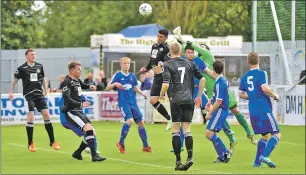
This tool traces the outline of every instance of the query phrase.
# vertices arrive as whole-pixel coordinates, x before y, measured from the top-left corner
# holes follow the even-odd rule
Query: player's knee
[[[262,134],[262,139],[267,140],[269,140],[270,136],[270,134],[268,133],[264,133],[266,134]]]
[[[45,121],[46,120],[50,120],[50,117],[49,112],[46,108],[45,110],[42,110],[41,113]]]
[[[34,111],[29,111],[27,114],[27,122],[34,122]]]
[[[152,97],[150,99],[150,103],[153,105],[159,101],[155,98],[153,97]]]
[[[239,114],[239,109],[240,108],[236,107],[230,111],[235,115]]]
[[[184,133],[186,133],[190,132],[190,123],[182,123],[182,128]]]
[[[138,127],[144,127],[144,121],[142,120],[137,123]]]
[[[180,123],[172,122],[172,132],[180,132]]]
[[[212,134],[213,136],[213,132],[207,129],[206,130],[205,135],[207,138],[207,139],[211,140]]]
[[[88,123],[84,125],[86,126],[83,127],[83,131],[86,131],[84,132],[91,130],[93,130],[93,126],[92,128],[91,124]]]
[[[275,136],[278,138],[279,141],[281,137],[281,133],[276,133],[272,135]]]
[[[133,119],[131,118],[129,119],[127,119],[126,122],[130,127],[133,123]]]

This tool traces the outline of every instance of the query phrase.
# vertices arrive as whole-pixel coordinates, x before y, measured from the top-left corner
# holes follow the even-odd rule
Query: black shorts
[[[194,108],[194,104],[178,104],[172,103],[170,102],[171,113],[172,121],[173,122],[191,122],[193,117]]]
[[[83,111],[74,110],[72,111],[67,112],[66,111],[65,116],[68,122],[74,126],[79,128],[83,130],[83,128],[86,124],[90,123],[90,121],[87,116],[83,113]]]
[[[154,76],[153,83],[151,89],[150,96],[158,96],[159,98],[160,94],[160,93],[163,81],[163,77],[162,74],[157,74]]]
[[[35,99],[26,101],[28,102],[28,107],[29,111],[34,111],[35,106],[36,108],[39,111],[37,112],[42,112],[40,111],[48,109],[48,106],[44,98],[39,98],[41,99]]]

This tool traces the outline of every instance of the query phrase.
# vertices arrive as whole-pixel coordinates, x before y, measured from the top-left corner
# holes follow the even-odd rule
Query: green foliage
[[[42,47],[45,43],[44,36],[44,32],[39,24],[40,21],[41,11],[35,11],[31,8],[35,2],[32,1],[1,1],[1,21],[2,25],[1,28],[2,32],[1,41],[1,49],[21,49],[33,47]]]
[[[181,26],[183,34],[189,34],[195,37],[200,38],[211,36],[242,35],[245,41],[251,41],[252,34],[251,25],[251,1],[147,1],[153,8],[153,13],[148,17],[144,17],[139,14],[138,9],[139,5],[145,1],[53,1],[49,0],[44,2],[46,3],[46,9],[36,11],[32,8],[34,1],[1,1],[2,19],[2,34],[1,38],[2,44],[2,49],[12,49],[45,47],[49,48],[64,47],[90,47],[90,35],[95,34],[116,33],[128,26],[155,23],[162,25],[172,31],[176,26]],[[268,1],[258,1],[258,40],[277,40],[276,32]],[[305,39],[305,2],[301,1],[296,1],[296,39]],[[290,10],[286,10],[291,2],[281,1],[275,2],[277,9],[277,13],[284,16],[279,18],[280,27],[282,31],[290,31]],[[284,32],[284,39],[288,39],[290,32]]]
[[[126,2],[120,1],[55,1],[47,3],[48,9],[44,17],[46,21],[43,25],[48,36],[47,43],[48,47],[90,47],[90,35],[94,34],[115,33],[130,25],[138,25],[142,24],[153,23],[152,16],[145,18],[139,14],[138,9],[140,2],[136,1],[130,1]]]

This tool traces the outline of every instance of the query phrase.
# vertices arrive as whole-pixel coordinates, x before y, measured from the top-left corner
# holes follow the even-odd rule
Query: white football
[[[147,3],[144,3],[140,5],[139,8],[139,13],[144,16],[148,16],[152,13],[152,9],[151,5]]]

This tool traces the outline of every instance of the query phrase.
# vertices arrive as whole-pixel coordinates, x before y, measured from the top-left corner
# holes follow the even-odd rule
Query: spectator
[[[90,72],[89,71],[88,76],[84,81],[85,84],[91,85],[95,85],[95,82],[93,80],[92,73]]]
[[[104,85],[105,88],[107,85],[107,80],[106,82],[107,78],[106,79],[105,74],[104,70],[100,70],[99,75],[101,79],[101,81]]]
[[[140,80],[141,84],[140,89],[143,90],[150,90],[152,85],[152,83],[150,79],[147,75],[146,73],[142,73],[144,74],[140,74]]]
[[[303,80],[299,83],[300,85],[306,84],[306,70],[301,71],[299,80],[303,79]],[[304,79],[303,78],[304,78]]]
[[[65,75],[60,75],[59,78],[59,84],[60,84],[58,88],[53,91],[54,92],[62,92],[62,87],[63,89],[62,85],[63,87],[62,82],[64,81],[65,77]]]
[[[100,76],[98,75],[95,79],[95,84],[97,88],[96,90],[99,91],[103,91],[105,89],[105,85],[104,84],[101,80],[102,80]]]

